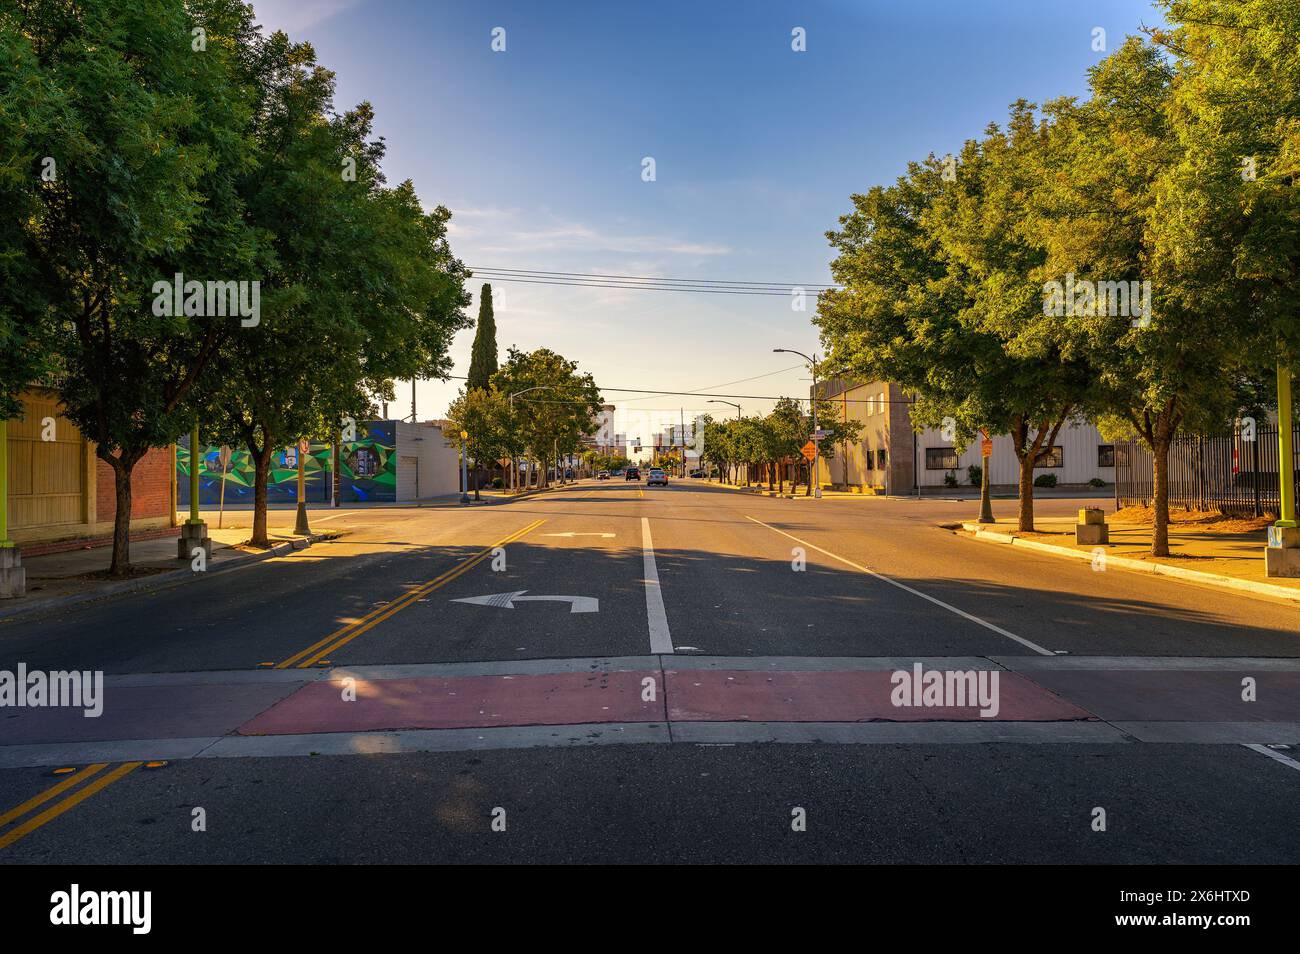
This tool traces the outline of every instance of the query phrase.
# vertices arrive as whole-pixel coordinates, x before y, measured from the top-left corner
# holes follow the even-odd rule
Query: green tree
[[[519,445],[540,465],[539,485],[545,486],[547,479],[546,461],[555,461],[556,456],[577,453],[582,449],[582,439],[592,432],[602,410],[603,400],[590,374],[578,372],[578,364],[546,348],[525,352],[511,347],[506,362],[492,378],[492,385],[507,397],[532,388],[543,388],[515,398],[513,404],[513,431]]]
[[[1224,295],[1229,284],[1214,274],[1227,261],[1206,260],[1207,243],[1187,236],[1188,222],[1220,216],[1204,207],[1206,156],[1178,138],[1172,92],[1179,83],[1174,66],[1153,47],[1134,38],[1090,71],[1091,98],[1076,108],[1057,108],[1057,174],[1044,179],[1042,208],[1037,226],[1050,271],[1093,282],[1149,282],[1149,307],[1137,318],[1110,307],[1083,308],[1062,320],[1074,348],[1096,372],[1103,433],[1112,436],[1135,432],[1152,451],[1155,522],[1151,553],[1168,556],[1168,461],[1170,446],[1180,430],[1206,432],[1230,421],[1241,400],[1238,384],[1249,369],[1256,317],[1250,308],[1235,307]]]
[[[800,403],[789,397],[781,397],[766,417],[767,447],[770,457],[769,466],[776,475],[779,492],[784,493],[785,465],[800,456],[802,446],[808,441],[808,429]]]
[[[464,430],[469,436],[466,441],[466,452],[474,462],[475,477],[474,488],[475,500],[481,499],[477,477],[478,470],[486,462],[489,466],[518,452],[518,444],[512,437],[513,424],[505,395],[494,387],[475,389],[463,389],[448,408],[447,416],[455,425],[457,430]]]
[[[452,333],[465,325],[464,268],[452,255],[446,239],[447,210],[425,213],[410,181],[387,189],[381,169],[383,144],[372,137],[373,113],[367,103],[336,117],[333,112],[334,75],[316,63],[312,48],[276,33],[254,51],[249,63],[249,80],[258,90],[257,165],[239,184],[251,219],[263,226],[274,254],[261,276],[266,315],[257,327],[239,330],[224,350],[202,404],[202,418],[219,440],[247,445],[255,467],[252,546],[268,547],[267,488],[271,462],[278,449],[301,438],[334,438],[343,418],[361,419],[370,407],[369,394],[392,395],[393,379],[445,376],[451,367],[446,355]]]
[[[490,283],[484,283],[480,290],[479,309],[475,336],[473,342],[471,360],[467,378],[468,389],[487,389],[492,377],[498,369],[498,357],[492,291]]]
[[[914,427],[947,427],[957,445],[968,443],[981,428],[1010,434],[1020,463],[1019,529],[1033,530],[1033,469],[1051,447],[1062,426],[1091,404],[1094,379],[1086,362],[1065,349],[1069,338],[1056,320],[1044,314],[1041,267],[1046,256],[1017,223],[1043,169],[1042,134],[1028,103],[1015,104],[1006,131],[990,125],[983,140],[967,142],[958,160],[914,162],[896,184],[853,196],[854,209],[828,237],[839,253],[831,270],[843,288],[822,294],[817,319],[833,363],[859,379],[893,381],[916,398],[910,410]]]
[[[863,425],[862,421],[842,416],[840,406],[831,400],[819,399],[817,403],[817,419],[819,429],[826,432],[827,436],[816,444],[819,458],[829,461],[834,459],[837,447],[846,447],[859,441]],[[806,496],[811,495],[812,489],[811,467],[805,464],[805,473],[809,475],[806,484]]]
[[[185,314],[157,302],[154,286],[179,272],[195,280],[255,280],[261,251],[257,231],[248,223],[235,185],[252,159],[248,135],[254,92],[237,81],[237,59],[254,36],[250,9],[232,0],[89,0],[32,0],[0,11],[6,71],[21,70],[20,110],[34,99],[52,107],[37,116],[36,135],[18,139],[19,156],[1,162],[11,192],[13,170],[30,169],[27,191],[16,204],[25,214],[17,235],[9,223],[5,255],[28,259],[31,293],[16,301],[29,320],[37,311],[48,316],[49,341],[67,415],[96,446],[96,453],[114,472],[116,504],[111,573],[128,573],[132,469],[150,448],[169,445],[189,418],[184,402],[227,337],[239,329],[238,317]],[[48,181],[35,174],[43,154],[55,160],[56,175]],[[205,30],[203,49],[197,49],[194,28]],[[20,342],[33,340],[30,332],[18,331]]]
[[[1168,128],[1180,148],[1178,159],[1160,178],[1156,191],[1157,216],[1151,221],[1154,280],[1164,286],[1174,319],[1180,323],[1194,316],[1185,338],[1194,342],[1208,330],[1222,343],[1209,348],[1211,361],[1233,351],[1216,380],[1246,392],[1235,407],[1214,409],[1220,421],[1259,402],[1250,396],[1250,380],[1268,376],[1284,386],[1300,368],[1300,45],[1300,6],[1286,0],[1162,0],[1171,29],[1151,30],[1153,39],[1171,59],[1175,80],[1170,86]]]

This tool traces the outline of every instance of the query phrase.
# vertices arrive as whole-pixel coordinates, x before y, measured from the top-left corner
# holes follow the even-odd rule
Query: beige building
[[[113,470],[95,455],[95,446],[64,416],[55,391],[34,387],[20,395],[23,405],[22,418],[7,420],[5,481],[0,481],[7,510],[9,536],[29,554],[66,543],[98,540],[111,536],[116,508]],[[176,526],[175,447],[152,449],[138,462],[133,472],[131,536],[163,534]]]
[[[836,380],[818,384],[819,393],[836,405],[841,417],[863,422],[858,443],[836,447],[834,459],[819,464],[822,484],[898,496],[948,486],[953,479],[960,486],[970,486],[968,467],[981,465],[981,451],[978,441],[962,449],[933,428],[914,433],[909,416],[911,401],[895,383]],[[1035,477],[1054,473],[1060,486],[1084,486],[1094,479],[1114,484],[1114,445],[1104,442],[1094,425],[1085,422],[1065,425],[1059,433],[1051,457],[1035,468]],[[1018,484],[1019,466],[1010,435],[996,435],[990,465],[990,484],[1013,488]]]

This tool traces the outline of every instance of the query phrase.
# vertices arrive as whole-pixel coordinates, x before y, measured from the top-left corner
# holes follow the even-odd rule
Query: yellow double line
[[[540,519],[494,543],[434,579],[423,584],[393,602],[375,609],[359,620],[346,625],[298,653],[278,663],[275,668],[282,669],[293,667],[308,668],[427,594],[456,579],[489,557],[495,549],[521,538],[544,523],[546,519]]]
[[[109,772],[4,834],[0,834],[0,850],[18,841],[141,766],[141,761],[122,763]],[[108,763],[95,763],[63,780],[18,806],[0,815],[0,828],[6,826],[96,775],[106,768]]]

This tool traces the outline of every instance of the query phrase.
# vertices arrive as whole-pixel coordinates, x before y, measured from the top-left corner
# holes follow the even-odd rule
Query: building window
[[[1098,445],[1098,467],[1109,468],[1115,466],[1115,449],[1114,445]]]
[[[958,455],[953,447],[934,447],[925,449],[926,470],[955,470],[958,465]]]
[[[885,448],[881,447],[876,450],[877,460],[877,469],[884,470],[886,467],[887,460]]]
[[[1041,451],[1038,460],[1034,467],[1041,468],[1055,469],[1064,467],[1063,460],[1063,448],[1059,445],[1051,447],[1050,451]]]

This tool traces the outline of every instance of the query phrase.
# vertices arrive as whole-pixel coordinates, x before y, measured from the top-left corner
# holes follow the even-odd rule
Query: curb
[[[156,574],[145,578],[106,585],[90,592],[70,594],[28,605],[0,606],[0,625],[17,618],[42,614],[94,601],[112,599],[188,583],[253,564],[297,550],[309,548],[313,543],[337,538],[343,534],[339,531],[327,531],[278,543],[265,551],[254,553],[245,553],[222,560],[218,565],[201,574],[183,568]]]
[[[1168,577],[1176,580],[1234,590],[1240,592],[1282,599],[1292,603],[1300,603],[1300,590],[1273,584],[1263,583],[1164,564],[1106,555],[1106,565],[1132,571]],[[968,538],[984,542],[1021,547],[1039,552],[1091,562],[1093,557],[1091,552],[1019,538],[1006,533],[981,529],[979,523],[963,522],[959,526]]]

